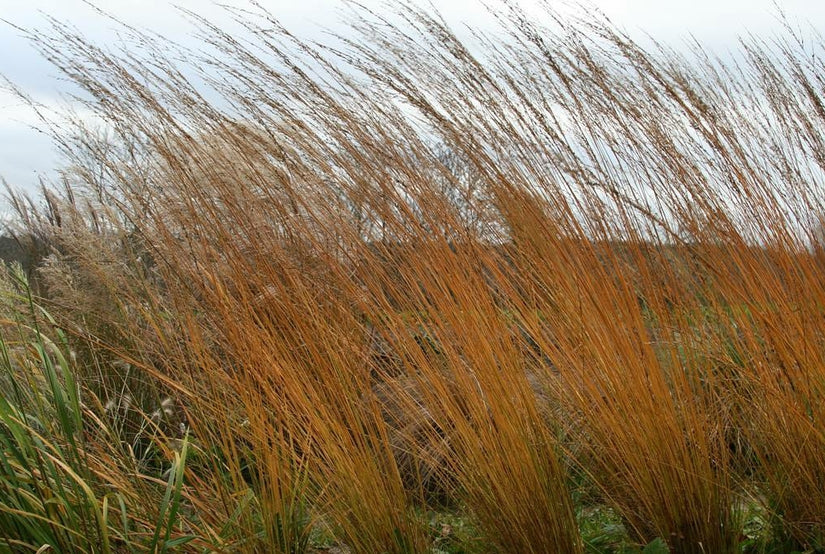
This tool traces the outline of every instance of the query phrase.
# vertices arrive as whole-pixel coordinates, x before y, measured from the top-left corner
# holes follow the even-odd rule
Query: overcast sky
[[[810,25],[825,33],[825,0],[704,0],[591,0],[591,4],[597,6],[619,26],[641,38],[644,32],[663,42],[679,47],[691,34],[707,46],[720,51],[735,49],[737,37],[747,32],[767,36],[778,32],[777,5],[781,6],[791,21],[804,27]],[[14,186],[33,187],[41,176],[47,177],[59,162],[48,139],[31,128],[37,121],[33,113],[15,97],[0,89],[0,175]],[[0,20],[0,73],[18,85],[36,100],[52,106],[60,105],[60,96],[67,88],[57,77],[57,72],[37,54],[16,29]],[[81,0],[0,0],[0,18],[26,28],[46,28],[43,13],[71,23],[100,43],[113,43],[116,39],[112,23],[101,17]],[[171,5],[176,4],[217,20],[224,16],[222,10],[207,0],[97,0],[97,4],[130,24],[151,29],[179,39],[192,29]],[[292,31],[305,38],[321,37],[319,26],[336,27],[340,15],[337,0],[259,0]],[[483,28],[489,21],[476,0],[431,0],[451,24],[465,23]],[[364,5],[379,7],[381,0],[360,0]],[[223,4],[244,5],[243,0],[220,0]],[[537,0],[523,0],[522,4],[530,8]]]

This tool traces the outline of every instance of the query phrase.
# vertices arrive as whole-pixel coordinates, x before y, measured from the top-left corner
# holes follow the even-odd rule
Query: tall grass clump
[[[58,21],[47,34],[32,34],[33,45],[86,94],[76,100],[106,124],[96,133],[79,120],[54,129],[68,162],[61,189],[45,189],[43,206],[15,194],[21,235],[35,238],[42,252],[28,314],[62,335],[56,346],[44,346],[41,328],[8,323],[22,338],[5,340],[4,447],[12,456],[2,482],[17,504],[0,507],[0,525],[21,545],[93,552],[114,548],[302,552],[333,542],[354,552],[428,552],[453,539],[450,525],[436,526],[441,514],[455,515],[478,532],[455,548],[517,552],[597,551],[585,518],[609,510],[627,543],[662,545],[677,553],[740,552],[744,549],[821,549],[825,509],[822,404],[823,301],[821,232],[823,155],[822,43],[788,30],[775,42],[745,41],[737,58],[725,62],[696,44],[690,54],[639,44],[602,18],[545,12],[544,24],[509,1],[490,8],[499,31],[459,38],[436,13],[400,1],[384,12],[352,5],[347,30],[324,44],[303,43],[260,6],[234,12],[235,33],[187,11],[203,49],[188,49],[121,24],[131,49],[105,50]],[[767,522],[753,538],[754,518]]]
[[[4,501],[0,504],[1,548],[10,552],[55,550],[61,552],[163,551],[192,542],[200,537],[187,531],[188,524],[180,512],[186,498],[183,485],[188,446],[185,438],[174,452],[167,451],[167,462],[156,475],[125,456],[117,444],[108,442],[117,435],[99,399],[78,382],[75,353],[70,350],[66,336],[43,307],[34,301],[20,267],[5,272],[2,282],[3,305],[2,334],[0,341],[3,393],[0,397],[0,425],[2,456],[0,480]],[[155,425],[152,416],[145,416],[150,427]]]

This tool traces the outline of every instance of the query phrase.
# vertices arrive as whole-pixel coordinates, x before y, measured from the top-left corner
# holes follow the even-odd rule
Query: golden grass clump
[[[57,470],[35,492],[56,496],[99,530],[85,542],[71,541],[69,510],[0,505],[0,527],[16,533],[0,546],[39,549],[50,536],[20,522],[21,513],[55,530],[63,547],[82,551],[191,549],[243,552],[308,552],[322,548],[366,552],[587,552],[660,545],[675,553],[721,553],[822,548],[825,529],[823,383],[822,177],[825,166],[822,42],[800,37],[790,27],[777,43],[745,42],[736,62],[719,60],[696,44],[690,56],[655,45],[646,49],[603,19],[547,12],[543,25],[508,1],[492,9],[500,30],[461,41],[437,14],[400,1],[388,12],[353,6],[348,30],[325,46],[301,42],[259,6],[236,14],[242,37],[190,13],[205,50],[185,49],[124,25],[123,34],[141,48],[117,54],[99,47],[59,22],[32,41],[85,95],[85,106],[106,122],[107,137],[77,124],[56,131],[69,162],[61,192],[46,189],[44,206],[15,195],[20,235],[34,240],[45,256],[34,273],[34,299],[76,354],[30,404],[65,410],[64,387],[101,405],[69,411],[86,430],[78,447],[63,429],[42,429],[10,408],[0,413],[0,446],[7,455],[38,436],[72,450],[38,455],[32,447],[16,460],[30,478],[7,466],[0,485],[28,491],[44,455]],[[116,491],[119,522],[97,506]],[[33,372],[35,365],[6,362],[10,372]],[[3,382],[4,406],[13,405],[11,384]],[[615,514],[615,521],[592,520],[599,513]],[[66,493],[60,479],[78,485]]]

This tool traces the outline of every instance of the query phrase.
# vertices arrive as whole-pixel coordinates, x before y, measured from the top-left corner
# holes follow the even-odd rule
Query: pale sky
[[[721,52],[736,48],[737,37],[747,32],[767,37],[779,31],[778,6],[782,8],[792,23],[803,27],[811,25],[825,34],[825,0],[647,0],[589,0],[620,27],[641,38],[647,32],[659,41],[679,47],[692,35],[705,45]],[[38,121],[33,113],[15,97],[0,88],[0,175],[12,185],[31,189],[41,176],[48,177],[59,162],[48,139],[30,127]],[[0,21],[0,73],[18,85],[36,100],[50,106],[61,106],[60,96],[68,89],[57,77],[57,71],[44,61],[13,27]],[[101,44],[115,44],[116,38],[112,24],[81,0],[0,0],[0,18],[26,28],[46,28],[43,13],[70,23]],[[133,25],[151,29],[180,41],[192,28],[171,6],[175,4],[219,21],[225,16],[220,8],[208,0],[96,0],[97,5]],[[271,11],[292,31],[305,38],[321,38],[320,26],[339,28],[340,2],[333,0],[260,0],[261,4]],[[490,22],[479,2],[472,0],[431,0],[449,23],[459,26],[463,23],[483,28]],[[379,8],[382,0],[360,0],[364,5]],[[222,4],[245,5],[244,0],[221,0]],[[538,0],[522,0],[521,4],[531,10]],[[554,6],[569,2],[547,0]]]

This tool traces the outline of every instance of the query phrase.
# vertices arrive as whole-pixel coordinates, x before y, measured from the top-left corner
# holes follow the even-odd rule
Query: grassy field
[[[787,29],[777,40],[751,39],[726,63],[697,46],[691,55],[641,46],[602,19],[547,16],[544,26],[507,3],[497,13],[501,30],[463,44],[435,14],[402,4],[385,13],[355,9],[348,32],[328,48],[299,41],[264,11],[241,14],[244,36],[233,36],[190,13],[202,32],[202,50],[187,49],[123,26],[123,36],[137,47],[119,54],[97,46],[60,22],[32,43],[86,95],[76,100],[106,123],[105,132],[74,120],[53,128],[66,159],[66,169],[38,201],[13,192],[18,238],[37,263],[9,267],[0,281],[0,552],[523,553],[772,553],[825,551],[825,292],[822,215],[825,211],[825,76],[822,40]]]

